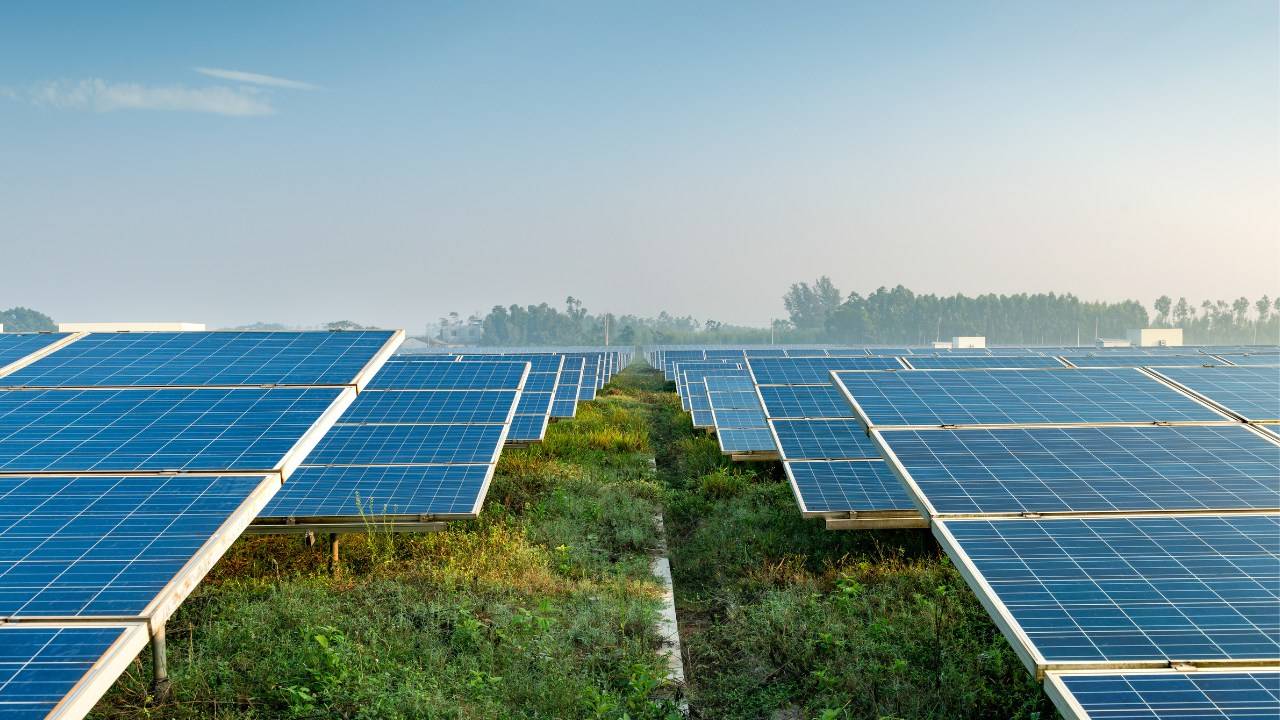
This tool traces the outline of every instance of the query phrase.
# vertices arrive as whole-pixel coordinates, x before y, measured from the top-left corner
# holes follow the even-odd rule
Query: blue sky
[[[28,304],[64,320],[185,319],[220,325],[262,320],[309,324],[340,318],[415,328],[444,313],[578,296],[593,310],[650,313],[662,310],[759,325],[782,313],[779,297],[789,283],[827,273],[846,292],[902,283],[924,292],[1070,291],[1089,298],[1230,297],[1280,292],[1278,9],[1272,2],[872,3],[81,3],[40,2],[0,9],[0,261],[5,267],[0,307]]]

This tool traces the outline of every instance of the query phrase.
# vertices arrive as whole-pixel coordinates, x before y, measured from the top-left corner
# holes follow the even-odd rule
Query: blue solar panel
[[[372,465],[494,463],[502,426],[498,425],[335,425],[304,460],[305,465]]]
[[[1061,370],[941,370],[925,372],[838,373],[838,378],[871,424],[881,426],[906,425],[986,425],[997,424],[1171,422],[1188,421],[1220,421],[1228,418],[1136,368],[1117,369]]]
[[[786,385],[760,386],[759,390],[768,416],[775,418],[834,418],[853,417],[853,411],[848,401],[833,384],[825,385]]]
[[[839,420],[770,420],[777,437],[783,460],[807,459],[839,459],[880,458],[880,453],[857,421],[852,419]]]
[[[708,396],[714,410],[729,409],[760,409],[760,400],[754,392],[746,391],[709,391]]]
[[[1169,354],[1122,354],[1100,353],[1096,355],[1078,356],[1067,356],[1068,361],[1078,367],[1157,367],[1196,366],[1214,363],[1213,359],[1201,354],[1173,355]]]
[[[768,428],[717,428],[717,436],[722,452],[733,453],[771,452],[776,451],[776,446],[772,435]]]
[[[1196,661],[1231,659],[1237,661],[1276,660],[1280,654],[1280,519],[1273,515],[1220,516],[1189,515],[1118,518],[1058,519],[953,520],[937,523],[939,537],[957,563],[965,564],[956,547],[968,557],[978,577],[988,585],[1016,627],[1010,641],[1020,648],[1019,628],[1037,653],[1027,653],[1033,666],[1063,662]]]
[[[727,375],[713,375],[704,379],[709,392],[740,392],[754,395],[755,386],[746,371],[739,371],[743,374]]]
[[[771,358],[752,358],[748,362],[756,384],[761,385],[775,384],[790,385],[814,384],[818,385],[829,384],[831,380],[830,371],[835,370],[879,370],[903,367],[894,357],[884,357],[862,356],[857,357]]]
[[[763,412],[758,409],[714,409],[715,423],[716,428],[746,428],[751,427],[766,428],[767,424]]]
[[[1218,354],[1217,356],[1235,365],[1248,366],[1270,366],[1274,367],[1280,364],[1280,353],[1274,352],[1268,353],[1232,354]]]
[[[67,337],[69,333],[34,333],[6,334],[0,333],[0,369],[5,367],[47,347]],[[6,377],[0,380],[0,384],[7,385],[11,383]]]
[[[460,357],[463,362],[528,362],[531,366],[531,373],[545,373],[558,374],[562,367],[563,356],[558,354],[524,353],[502,354],[461,354]]]
[[[404,361],[399,356],[383,365],[365,389],[444,390],[519,389],[529,366],[522,362],[465,363],[440,360],[432,361]]]
[[[11,473],[170,470],[259,471],[274,469],[343,391],[335,388],[230,389],[34,390],[0,392],[0,470]]]
[[[445,391],[367,391],[361,393],[338,421],[344,424],[374,423],[429,424],[468,424],[505,423],[512,410],[517,390]]]
[[[124,642],[127,633],[135,636],[146,632],[142,626],[80,626],[60,627],[21,625],[2,625],[0,629],[0,716],[7,720],[43,720],[88,675],[95,670],[95,665],[115,647]]]
[[[1280,420],[1280,367],[1250,366],[1239,367],[1216,366],[1164,368],[1157,372],[1240,416],[1251,421]]]
[[[536,442],[544,437],[548,423],[548,415],[518,415],[513,418],[506,441],[514,443]]]
[[[1052,673],[1049,681],[1063,688],[1063,694],[1075,706],[1059,708],[1065,716],[1091,720],[1274,720],[1280,716],[1280,673],[1273,669],[1255,670],[1246,669],[1226,671],[1205,669],[1191,672],[1160,671],[1152,672],[1122,672]]]
[[[882,437],[936,513],[985,513],[1267,509],[1280,507],[1280,448],[1241,425],[1222,426],[1122,427],[883,431]]]
[[[810,461],[788,462],[785,466],[801,505],[801,510],[806,513],[861,512],[896,510],[913,510],[914,506],[901,483],[883,460]]]
[[[348,385],[393,336],[392,331],[357,331],[353,332],[184,332],[92,333],[0,380],[4,386],[49,387],[159,386],[306,385]]]
[[[522,392],[517,405],[516,414],[520,416],[532,415],[539,416],[549,416],[553,397],[552,392]]]
[[[295,472],[259,516],[266,518],[292,517],[303,518],[408,515],[468,515],[478,512],[484,486],[492,470],[492,465],[417,465],[392,467],[304,467]]]
[[[907,358],[912,367],[918,369],[975,369],[1020,368],[1024,369],[1065,367],[1054,357],[1034,355],[984,355],[956,355],[936,356],[914,355]]]
[[[251,494],[269,480],[262,476],[72,476],[0,477],[0,617],[99,616],[139,616]]]

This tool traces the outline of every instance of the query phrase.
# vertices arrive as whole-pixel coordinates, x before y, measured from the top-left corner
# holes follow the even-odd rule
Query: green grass
[[[697,433],[658,373],[625,373],[620,386],[646,397],[659,477],[667,492],[666,522],[692,709],[699,718],[1055,718],[1054,709],[927,531],[827,531],[820,520],[803,520],[778,463],[732,463],[722,456],[713,437]]]
[[[671,389],[655,371],[625,371],[572,421],[553,424],[544,443],[504,454],[480,520],[450,524],[445,532],[425,534],[370,533],[343,537],[340,573],[328,574],[324,548],[305,548],[297,537],[251,537],[240,540],[167,625],[174,699],[161,704],[148,697],[149,653],[144,653],[94,711],[96,718],[673,718],[671,703],[652,699],[663,668],[654,631],[659,589],[649,572],[650,549],[658,543],[653,516],[665,513],[693,716],[706,719],[763,718],[1052,718],[1052,707],[930,536],[924,531],[826,531],[820,521],[801,519],[778,463],[729,463],[712,438],[695,432]]]
[[[174,699],[160,704],[148,696],[149,653],[144,653],[93,712],[97,718],[667,718],[672,706],[650,699],[664,669],[653,628],[660,590],[648,571],[650,549],[658,543],[654,521],[664,495],[651,470],[647,416],[640,400],[614,395],[580,408],[576,420],[553,424],[543,445],[505,452],[480,520],[452,524],[441,533],[395,534],[384,531],[342,537],[340,573],[329,575],[324,548],[306,548],[297,536],[241,538],[167,625]]]

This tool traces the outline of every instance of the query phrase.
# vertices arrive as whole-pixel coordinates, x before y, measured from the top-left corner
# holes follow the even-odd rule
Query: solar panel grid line
[[[1136,368],[1026,369],[983,369],[912,371],[900,373],[832,372],[833,382],[865,426],[908,429],[996,427],[1049,425],[1089,427],[1103,425],[1201,425],[1237,422],[1214,405],[1187,393],[1180,387]],[[882,418],[878,424],[872,414]]]
[[[1161,718],[1183,718],[1190,720],[1271,720],[1280,716],[1280,667],[1213,668],[1095,671],[1051,671],[1046,674],[1044,689],[1061,714],[1069,720],[1157,720]]]
[[[1050,671],[1167,668],[1172,666],[1217,667],[1272,666],[1280,664],[1280,598],[1280,513],[1264,514],[1223,513],[1214,515],[1127,515],[1098,518],[952,519],[934,521],[933,533],[1027,668],[1040,681]],[[958,535],[991,528],[1003,542],[986,546]],[[991,557],[978,561],[971,550],[990,552],[993,548],[1014,554],[1002,567]],[[1011,601],[1022,610],[1022,620],[979,566],[985,562]],[[1131,539],[1097,524],[1129,524],[1135,531]],[[1024,530],[1043,532],[1047,541],[1005,533]],[[1069,533],[1076,527],[1086,532],[1057,539],[1049,532]],[[1055,655],[1049,658],[1032,636],[1033,631]],[[1074,549],[1082,539],[1091,543],[1089,550]],[[1028,630],[1023,621],[1042,627]]]
[[[25,347],[9,356],[0,353],[0,358],[5,363],[0,366],[0,385],[4,385],[4,376],[9,375],[55,352],[86,335],[86,333],[36,333],[33,340],[23,337],[21,342]],[[0,339],[15,337],[12,335],[0,335]],[[16,343],[20,341],[9,340]],[[18,356],[17,352],[23,353]],[[42,342],[48,340],[47,344]]]
[[[0,716],[20,718],[43,718],[47,720],[77,720],[87,715],[147,645],[151,636],[145,623],[86,623],[73,624],[31,623],[0,625],[0,677],[8,679],[0,685]]]
[[[1143,514],[1155,515],[1266,512],[1280,508],[1280,487],[1270,481],[1280,475],[1280,451],[1274,439],[1239,424],[1155,428],[1148,426],[977,428],[946,430],[872,429],[872,439],[922,511],[931,518],[959,518],[1037,516],[1090,517]],[[905,460],[897,449],[909,453]]]
[[[0,382],[0,386],[78,389],[282,387],[324,387],[358,385],[367,380],[403,340],[403,331],[257,332],[227,331],[201,331],[197,332],[112,332],[84,333],[72,342]],[[369,356],[358,366],[351,364],[366,352]]]
[[[1225,366],[1221,368],[1206,367],[1198,368],[1140,368],[1143,372],[1194,398],[1198,401],[1227,415],[1245,422],[1280,422],[1280,366],[1273,369],[1256,366]]]
[[[354,387],[337,388],[236,388],[224,390],[169,388],[160,389],[88,390],[47,389],[0,392],[0,475],[161,473],[223,471],[246,473],[289,472],[354,398]],[[256,423],[237,427],[251,419]]]

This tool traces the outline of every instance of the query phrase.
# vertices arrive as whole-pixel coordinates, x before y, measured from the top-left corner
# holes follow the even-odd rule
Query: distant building
[[[986,348],[986,342],[985,336],[956,336],[952,338],[951,345],[952,349],[977,348]]]
[[[952,343],[949,341],[934,341],[932,344],[933,349],[949,349],[952,347]]]
[[[1130,347],[1132,343],[1128,339],[1105,338],[1097,338],[1095,341],[1095,346],[1101,348],[1115,348]]]
[[[481,323],[460,323],[447,325],[441,328],[440,338],[445,344],[454,345],[472,345],[478,343],[483,335],[484,329]]]
[[[1183,330],[1179,328],[1146,328],[1127,331],[1127,339],[1130,345],[1145,347],[1157,346],[1162,347],[1179,347],[1183,345]]]
[[[87,323],[58,323],[58,332],[169,332],[206,331],[206,325],[202,323],[176,322],[91,322]]]

